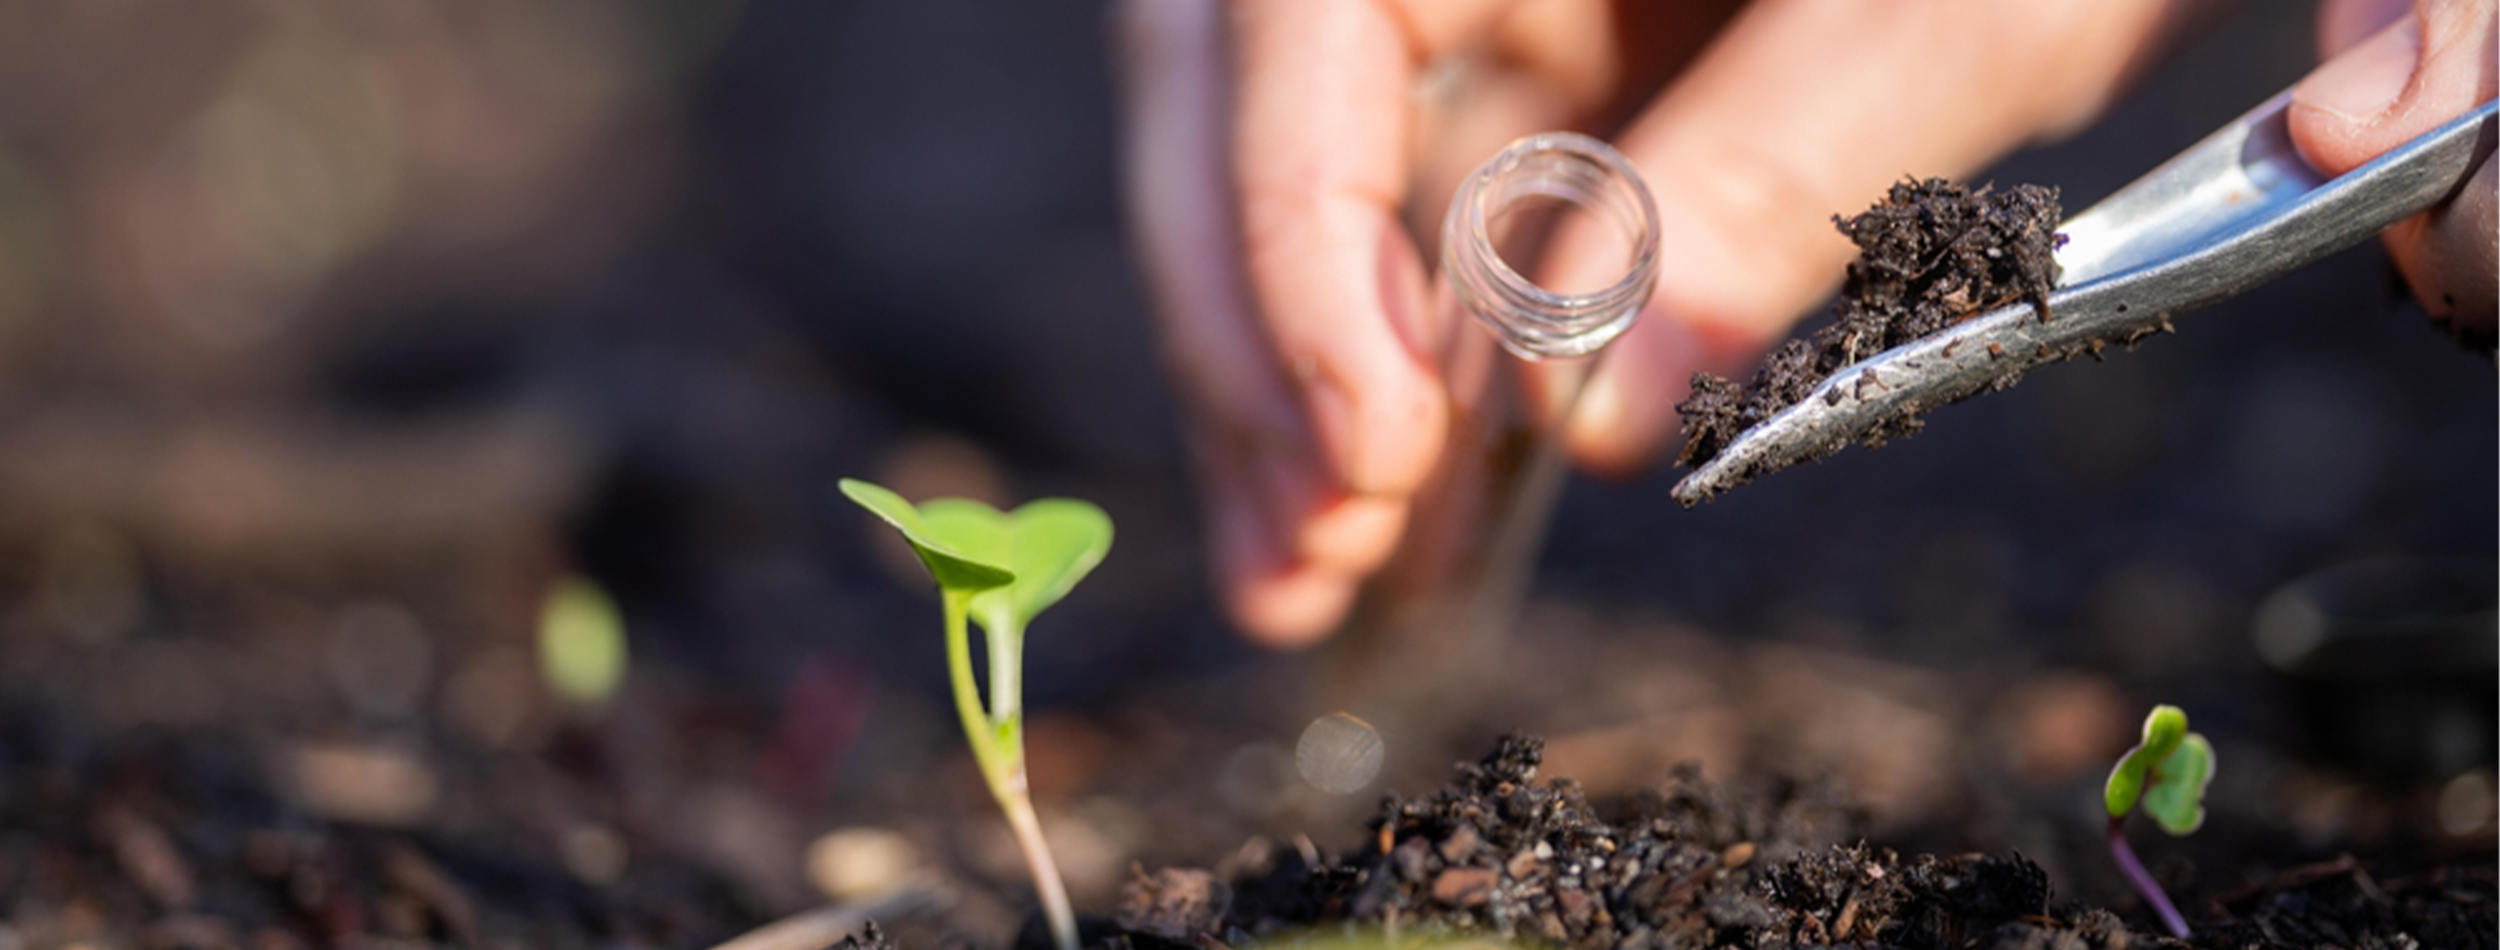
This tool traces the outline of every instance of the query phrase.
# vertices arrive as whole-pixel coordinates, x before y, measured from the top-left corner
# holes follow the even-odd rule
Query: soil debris
[[[1861,818],[1836,786],[1788,781],[1738,792],[1704,782],[1695,768],[1678,769],[1664,788],[1594,805],[1570,778],[1536,782],[1542,742],[1513,734],[1427,799],[1385,801],[1378,824],[1392,829],[1397,846],[1387,855],[1373,847],[1331,859],[1298,881],[1300,894],[1285,896],[1246,881],[1245,892],[1263,895],[1238,907],[1232,924],[1251,933],[1335,921],[1397,921],[1417,930],[1479,932],[1589,950],[1628,950],[1680,946],[1750,946],[1870,940],[1905,946],[1958,946],[1960,934],[2047,910],[2046,874],[2020,857],[1925,858],[1905,867],[1888,851],[1840,843],[1856,836]]]
[[[1465,908],[1480,906],[1488,902],[1494,888],[1500,881],[1500,873],[1491,868],[1455,867],[1442,871],[1434,881],[1431,892],[1435,901],[1448,906]]]
[[[830,949],[832,950],[898,950],[896,943],[874,920],[868,920],[863,926],[860,933],[845,936]]]
[[[1115,919],[1121,928],[1177,940],[1187,940],[1194,934],[1211,931],[1221,922],[1231,903],[1230,889],[1205,870],[1165,868],[1149,876],[1140,868],[1132,867],[1132,879],[1122,887]]]
[[[2029,301],[2049,320],[2048,298],[2059,272],[2053,253],[2064,240],[2054,230],[2062,214],[2056,188],[2026,184],[1999,191],[1986,184],[1973,189],[1939,178],[1897,182],[1880,202],[1859,215],[1833,218],[1840,231],[1859,247],[1859,259],[1850,265],[1830,323],[1807,338],[1792,338],[1773,350],[1745,387],[1706,373],[1695,373],[1688,398],[1678,406],[1687,436],[1678,464],[1695,467],[1712,459],[1745,430],[1802,399],[1836,370],[1888,349],[1933,334],[1971,316],[2017,301]],[[1916,431],[1921,421],[1906,415],[1867,434],[1870,446]]]
[[[1857,840],[1860,818],[1836,786],[1784,781],[1738,790],[1705,782],[1694,768],[1679,768],[1664,788],[1594,805],[1570,778],[1536,781],[1542,742],[1512,734],[1426,799],[1388,798],[1360,850],[1307,863],[1284,857],[1242,881],[1219,939],[1214,921],[1189,936],[1155,932],[1174,941],[1242,950],[1322,924],[1380,925],[1404,934],[1481,934],[1577,950],[1661,950],[1672,947],[1874,946],[1915,950],[2117,950],[2127,948],[2493,947],[2494,874],[2488,867],[2456,868],[2379,885],[2355,861],[2288,871],[2267,887],[2209,902],[2195,938],[2184,944],[2135,928],[2111,912],[2055,900],[2046,871],[2019,853],[1904,856]]]
[[[2496,869],[2489,863],[2446,867],[2418,875],[2382,882],[2374,879],[2361,862],[2348,858],[2285,870],[2254,892],[2222,898],[2219,905],[2231,915],[2217,926],[2200,926],[2194,943],[2214,947],[2431,947],[2488,950],[2500,944],[2500,913],[2495,913]]]

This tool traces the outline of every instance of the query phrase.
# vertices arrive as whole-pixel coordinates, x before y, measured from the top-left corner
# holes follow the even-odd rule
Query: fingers
[[[2495,275],[2500,273],[2500,181],[2500,164],[2487,157],[2456,199],[2449,204],[2391,228],[2384,237],[2392,257],[2427,313],[2463,341],[2489,350],[2494,344],[2496,322],[2500,322],[2500,293],[2495,293]]]
[[[1216,584],[1235,622],[1260,642],[1289,647],[1316,639],[1337,623],[1362,576],[1386,559],[1403,528],[1409,494],[1430,468],[1443,428],[1440,386],[1432,371],[1422,263],[1395,219],[1403,172],[1408,73],[1413,57],[1459,41],[1498,13],[1504,0],[1475,0],[1417,5],[1311,2],[1244,3],[1232,11],[1214,0],[1129,0],[1114,12],[1123,85],[1128,203],[1167,362],[1192,421],[1198,466],[1208,499]]]
[[[1245,482],[1256,465],[1238,454],[1200,458],[1200,473],[1205,484],[1211,535],[1211,566],[1218,581],[1219,596],[1234,624],[1255,642],[1286,650],[1308,645],[1328,633],[1348,609],[1357,589],[1355,575],[1299,559],[1276,531],[1278,520],[1262,502],[1268,493]]]
[[[1410,497],[1432,470],[1446,429],[1446,397],[1437,373],[1438,317],[1429,307],[1425,267],[1400,218],[1411,150],[1413,64],[1471,36],[1500,15],[1508,0],[1461,0],[1420,4],[1339,0],[1259,0],[1234,4],[1227,21],[1203,2],[1178,13],[1135,2],[1125,13],[1132,41],[1186,52],[1131,55],[1137,75],[1186,74],[1172,89],[1131,83],[1133,187],[1171,358],[1209,447],[1200,453],[1215,511],[1216,578],[1235,621],[1263,643],[1295,646],[1321,637],[1339,621],[1362,578],[1390,555],[1403,528]]]
[[[1331,505],[1345,498],[1312,475],[1320,467],[1302,411],[1248,305],[1230,178],[1229,85],[1222,9],[1210,0],[1135,0],[1117,10],[1115,24],[1123,78],[1125,186],[1147,287],[1156,305],[1160,343],[1193,428],[1197,467],[1206,495],[1215,583],[1235,622],[1264,642],[1288,644],[1326,630],[1326,616],[1351,596],[1352,576],[1299,554],[1306,547],[1319,552],[1378,550],[1397,534],[1377,505]]]
[[[1437,332],[1426,304],[1424,269],[1399,219],[1409,146],[1406,99],[1413,76],[1403,29],[1383,5],[1332,0],[1268,0],[1241,6],[1234,19],[1238,65],[1235,165],[1245,264],[1252,306],[1303,407],[1327,464],[1321,474],[1357,494],[1405,496],[1422,483],[1440,446],[1446,410],[1434,368]]]
[[[2295,88],[2288,124],[2294,145],[2322,174],[2340,175],[2494,97],[2500,90],[2499,4],[2491,0],[2422,0],[2393,22],[2342,49]],[[2493,322],[2496,248],[2492,162],[2488,160],[2455,201],[2390,228],[2384,236],[2390,255],[2425,309],[2436,318],[2488,338]],[[2367,19],[2369,12],[2346,10],[2362,3],[2329,4],[2321,41],[2332,45],[2347,30],[2333,23]]]
[[[1935,2],[1868,4],[1847,0],[1789,0],[1750,6],[1617,142],[1647,179],[1659,206],[1661,273],[1649,314],[1610,353],[1586,392],[1569,432],[1574,453],[1593,468],[1620,470],[1651,460],[1678,432],[1673,410],[1694,368],[1729,372],[1778,335],[1837,280],[1852,250],[1830,225],[1832,214],[1856,210],[1904,174],[1963,174],[2029,138],[2071,126],[2099,109],[2161,34],[2174,10],[2162,0],[2075,4],[2045,0],[1975,4]],[[1568,229],[1558,235],[1540,275],[1546,286],[1590,285],[1596,280],[1572,269],[1607,266],[1581,251],[1594,237]]]

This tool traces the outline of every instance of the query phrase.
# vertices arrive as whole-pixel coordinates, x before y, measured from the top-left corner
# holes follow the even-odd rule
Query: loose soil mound
[[[2185,944],[2131,926],[2111,912],[2054,900],[2045,872],[2020,854],[1905,857],[1855,840],[1857,817],[1832,786],[1781,782],[1740,795],[1682,769],[1666,788],[1597,807],[1567,778],[1538,782],[1541,740],[1513,735],[1428,798],[1387,800],[1365,847],[1308,864],[1290,851],[1228,888],[1200,870],[1140,874],[1125,895],[1117,927],[1098,930],[1096,945],[1228,947],[1233,950],[1332,924],[1374,925],[1399,937],[1438,933],[1490,934],[1531,944],[1602,950],[1690,947],[1872,946],[1910,948],[2110,948],[2160,946],[2252,948],[2493,946],[2495,881],[2490,866],[2455,868],[2381,885],[2352,860],[2289,871],[2265,886],[2195,906],[2199,933]]]

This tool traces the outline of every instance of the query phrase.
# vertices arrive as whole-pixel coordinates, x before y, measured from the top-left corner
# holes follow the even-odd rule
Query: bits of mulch
[[[1677,463],[1695,467],[1715,457],[1742,432],[1800,400],[1838,369],[1899,345],[1934,334],[1968,317],[2019,301],[2031,301],[2044,314],[2059,271],[2053,254],[2064,239],[2054,231],[2062,213],[2056,188],[2025,184],[1998,191],[1987,185],[1972,189],[1939,178],[1897,182],[1883,199],[1860,215],[1833,218],[1840,231],[1859,247],[1859,258],[1850,266],[1830,323],[1807,338],[1792,338],[1775,349],[1745,386],[1702,372],[1692,378],[1689,397],[1678,406],[1687,438]],[[1915,431],[1921,422],[1913,415],[1888,422],[1867,436],[1870,446]]]

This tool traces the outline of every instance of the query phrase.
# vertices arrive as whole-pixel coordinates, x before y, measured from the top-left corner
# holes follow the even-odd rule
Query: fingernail
[[[1601,364],[1591,376],[1572,411],[1569,427],[1576,441],[1583,442],[1603,438],[1605,434],[1617,431],[1622,426],[1625,394],[1618,361]]]
[[[1296,555],[1318,566],[1354,574],[1366,574],[1382,565],[1394,551],[1402,533],[1407,509],[1403,499],[1351,495],[1334,498],[1317,507],[1301,522],[1294,547]]]
[[[1315,428],[1333,470],[1348,486],[1358,488],[1364,484],[1365,449],[1353,397],[1335,380],[1323,374],[1311,374],[1304,378],[1303,383]]]
[[[2392,110],[2410,83],[2421,59],[2419,19],[2407,16],[2363,42],[2338,55],[2301,82],[2294,98],[2300,105],[2334,114],[2361,125],[2371,124]]]
[[[1257,502],[1233,485],[1212,494],[1208,501],[1212,516],[1209,531],[1211,580],[1234,623],[1255,635],[1259,632],[1261,611],[1256,609],[1263,580],[1276,571],[1280,553],[1267,535],[1268,531]]]
[[[1429,365],[1438,364],[1442,329],[1437,323],[1432,290],[1419,254],[1402,225],[1393,221],[1384,228],[1376,249],[1375,272],[1383,312],[1401,342],[1418,361]]]
[[[1257,502],[1245,491],[1240,479],[1228,474],[1220,475],[1210,474],[1203,497],[1207,519],[1205,526],[1211,563],[1220,586],[1235,565],[1246,561],[1246,555],[1254,550],[1260,515]]]
[[[1275,451],[1265,451],[1257,454],[1252,466],[1250,482],[1256,489],[1261,510],[1272,523],[1280,525],[1289,524],[1309,507],[1309,499],[1317,490],[1318,475],[1311,470],[1308,463]]]
[[[1238,619],[1257,643],[1272,649],[1291,650],[1305,649],[1330,635],[1347,614],[1355,593],[1355,582],[1342,574],[1310,566],[1295,566],[1257,578],[1244,587],[1234,605]]]
[[[1297,561],[1276,546],[1254,500],[1237,491],[1226,491],[1213,498],[1214,580],[1228,618],[1250,639],[1275,650],[1305,647],[1330,633],[1351,599],[1352,581],[1341,574]]]
[[[1355,318],[1384,320],[1413,370],[1380,363],[1377,377],[1360,378],[1360,387],[1349,388],[1350,379],[1326,374],[1303,374],[1304,384],[1312,390],[1313,413],[1341,487],[1356,494],[1399,494],[1410,490],[1430,463],[1431,446],[1437,445],[1441,397],[1433,388],[1442,362],[1438,351],[1445,341],[1421,259],[1402,227],[1390,221],[1377,244],[1373,274],[1379,311]]]

